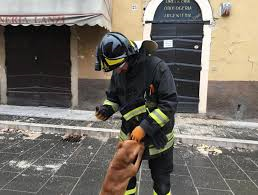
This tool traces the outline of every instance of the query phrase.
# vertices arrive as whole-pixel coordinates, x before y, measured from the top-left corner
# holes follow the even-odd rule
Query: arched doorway
[[[144,32],[144,39],[150,39],[154,40],[159,44],[159,48],[157,52],[158,56],[165,60],[174,76],[179,97],[178,112],[201,113],[206,113],[208,77],[209,57],[210,46],[212,15],[210,6],[208,1],[182,0],[154,0],[149,3],[145,12],[144,23],[145,21]]]

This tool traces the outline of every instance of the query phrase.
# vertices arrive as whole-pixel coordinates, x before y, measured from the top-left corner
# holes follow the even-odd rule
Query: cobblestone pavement
[[[55,134],[43,134],[18,131],[2,130],[0,133],[0,195],[30,195],[28,194],[64,195],[68,194],[75,195],[97,195],[101,185],[107,166],[115,151],[117,139],[111,139],[105,140],[86,137],[79,142],[74,143],[62,141],[61,135]],[[252,151],[236,149],[230,150],[205,146],[193,146],[176,144],[174,152],[174,171],[171,175],[172,195],[258,195],[258,151]],[[147,162],[144,161],[138,174],[138,191],[139,195],[148,195],[152,194],[152,184]]]

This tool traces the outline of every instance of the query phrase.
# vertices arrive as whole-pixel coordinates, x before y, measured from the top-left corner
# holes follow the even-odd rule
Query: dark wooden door
[[[152,24],[151,39],[157,41],[159,48],[156,54],[167,63],[174,77],[179,98],[178,112],[185,112],[194,113],[198,112],[199,98],[200,75],[201,67],[201,57],[203,33],[203,23],[200,9],[194,0],[172,0],[168,1],[163,1],[159,6],[155,14]]]
[[[48,27],[44,26],[36,27],[32,26],[24,27],[15,27],[9,26],[5,28],[6,51],[7,83],[7,92],[8,104],[17,105],[46,106],[70,107],[71,103],[71,73],[70,50],[70,32],[69,27],[60,27],[52,26]]]

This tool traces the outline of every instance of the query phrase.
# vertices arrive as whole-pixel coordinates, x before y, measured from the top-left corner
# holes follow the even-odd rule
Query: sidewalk
[[[113,137],[117,136],[121,125],[120,116],[117,114],[107,121],[103,122],[96,119],[92,111],[75,110],[54,108],[34,107],[25,107],[0,105],[0,128],[5,128],[29,130],[48,133],[64,133],[68,131],[78,131],[93,137]],[[176,119],[175,132],[177,140],[183,143],[192,144],[204,144],[232,148],[236,147],[241,148],[258,149],[258,123],[250,122],[218,120],[205,118],[204,116],[193,114],[176,114]]]
[[[95,120],[94,112],[77,110],[31,107],[0,106],[0,195],[29,195],[33,194],[40,195],[97,195],[110,160],[114,154],[119,130],[121,123],[118,115],[105,122]],[[208,119],[203,116],[187,114],[177,114],[175,132],[177,137],[174,154],[174,171],[171,176],[172,195],[258,195],[258,123]],[[138,195],[152,195],[152,184],[147,163],[144,160],[138,175]],[[84,135],[81,141],[74,143],[62,141],[61,135],[68,131],[72,132],[79,131]]]

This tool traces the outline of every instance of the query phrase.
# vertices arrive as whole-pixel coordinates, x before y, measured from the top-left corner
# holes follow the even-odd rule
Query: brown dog
[[[141,163],[141,159],[144,151],[144,147],[143,144],[141,144],[133,140],[128,140],[123,142],[119,142],[119,143],[117,147],[117,151],[114,156],[107,170],[107,173],[104,180],[100,194],[101,195],[124,195],[125,192],[129,181],[131,177],[135,176],[137,174],[139,167]]]

